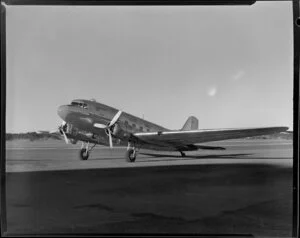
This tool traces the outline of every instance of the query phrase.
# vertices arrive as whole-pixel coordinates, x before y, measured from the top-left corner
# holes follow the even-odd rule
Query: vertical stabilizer
[[[194,116],[190,116],[185,123],[181,130],[197,130],[198,128],[198,119],[195,117]]]

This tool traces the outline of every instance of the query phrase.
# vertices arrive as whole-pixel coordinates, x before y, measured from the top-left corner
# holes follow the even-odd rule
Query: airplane
[[[97,144],[109,146],[111,149],[114,144],[127,146],[125,157],[128,162],[135,162],[137,153],[141,148],[162,151],[178,151],[182,157],[186,156],[185,151],[193,151],[201,149],[206,150],[223,150],[226,148],[213,146],[197,145],[201,143],[257,136],[283,132],[287,131],[288,127],[239,128],[227,129],[198,129],[198,119],[193,116],[189,117],[181,129],[177,130],[171,130],[120,110],[103,104],[94,100],[75,99],[68,105],[60,105],[57,112],[59,116],[63,121],[59,129],[60,134],[64,137],[66,143],[76,144],[80,140],[82,143],[80,155],[82,160],[87,160],[90,153]]]

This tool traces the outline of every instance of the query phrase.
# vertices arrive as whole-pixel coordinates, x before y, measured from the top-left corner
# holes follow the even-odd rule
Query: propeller
[[[69,141],[63,128],[66,124],[66,123],[64,120],[61,125],[60,127],[59,125],[59,129],[60,133],[62,133],[64,137],[66,144],[70,143],[69,142]]]
[[[110,148],[113,148],[112,138],[111,129],[118,120],[122,113],[122,111],[118,111],[114,117],[112,119],[108,125],[96,123],[93,125],[97,128],[104,129],[106,130],[109,137],[109,142]]]
[[[40,130],[41,131],[36,131],[37,134],[45,134],[59,136],[59,138],[62,134],[64,138],[64,139],[67,145],[68,143],[69,145],[69,140],[65,132],[66,130],[67,129],[63,128],[67,126],[65,121],[62,121],[62,123],[58,128],[58,129],[50,131],[46,131]]]

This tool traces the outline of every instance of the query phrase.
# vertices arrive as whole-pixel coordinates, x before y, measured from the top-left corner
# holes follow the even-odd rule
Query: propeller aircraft
[[[58,108],[58,115],[63,121],[59,129],[60,134],[64,137],[66,143],[76,144],[78,141],[82,141],[80,156],[82,160],[87,160],[91,151],[98,144],[108,146],[113,149],[113,144],[128,146],[125,156],[128,162],[135,162],[137,153],[141,148],[154,150],[167,151],[177,151],[185,158],[185,151],[194,151],[199,149],[210,150],[223,150],[226,148],[213,146],[197,145],[200,143],[233,139],[272,134],[287,131],[288,127],[239,128],[231,129],[198,129],[198,120],[194,116],[189,117],[183,127],[178,130],[171,130],[156,124],[117,109],[100,103],[94,100],[88,100],[78,99],[73,101],[68,105],[63,105]]]

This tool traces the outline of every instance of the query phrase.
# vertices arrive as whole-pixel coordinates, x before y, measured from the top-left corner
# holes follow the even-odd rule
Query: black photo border
[[[1,144],[0,151],[1,155],[0,166],[0,194],[1,192],[0,200],[1,204],[0,217],[1,221],[0,226],[1,237],[7,235],[6,206],[6,179],[6,149],[5,139],[6,137],[6,56],[6,5],[43,5],[47,6],[54,5],[75,5],[79,6],[96,5],[180,5],[251,5],[255,3],[255,0],[175,0],[93,0],[7,0],[5,1],[1,0],[1,43],[0,41],[1,49],[1,125],[0,134]],[[299,216],[298,212],[299,208],[299,88],[300,48],[300,5],[299,0],[279,0],[282,1],[286,1],[293,2],[293,25],[293,226],[292,237],[299,237]],[[202,234],[206,237],[220,237],[221,235]],[[102,235],[100,234],[76,234],[85,236]],[[67,236],[72,234],[63,234]],[[200,234],[195,235],[200,237]],[[238,234],[233,236],[239,236]]]

